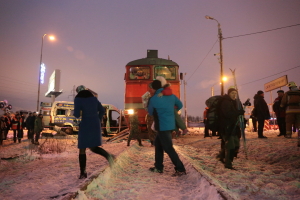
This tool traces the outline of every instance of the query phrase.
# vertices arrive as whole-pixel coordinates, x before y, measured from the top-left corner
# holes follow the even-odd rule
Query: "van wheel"
[[[70,135],[74,134],[73,133],[73,128],[70,126],[66,126],[66,128],[62,128],[61,130],[67,134]]]

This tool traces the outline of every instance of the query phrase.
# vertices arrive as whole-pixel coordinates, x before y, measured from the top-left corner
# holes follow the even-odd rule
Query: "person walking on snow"
[[[88,148],[93,152],[102,156],[106,158],[112,167],[114,156],[106,151],[102,147],[98,147],[102,145],[101,124],[102,118],[104,113],[104,109],[102,105],[94,95],[82,85],[81,85],[76,88],[77,95],[74,100],[74,116],[77,118],[81,117],[81,121],[79,127],[78,137],[79,159],[80,172],[79,179],[87,178],[86,165],[86,148]]]
[[[176,127],[175,132],[176,130],[176,136],[179,136],[180,133],[179,128],[183,131],[182,134],[185,135],[188,133],[188,130],[185,124],[178,113],[179,109],[175,107],[174,109],[175,119],[175,123]],[[156,79],[157,80],[161,82],[161,87],[164,88],[159,96],[164,95],[169,96],[167,95],[172,95],[172,91],[170,83],[167,83],[167,82],[164,77],[160,76],[157,76]]]
[[[139,146],[143,146],[142,143],[142,141],[140,137],[141,132],[139,128],[139,124],[137,111],[135,109],[133,114],[129,116],[130,126],[130,131],[127,142],[127,146],[130,146],[130,142],[132,138],[138,139],[137,140],[139,144]]]
[[[162,96],[158,96],[163,90],[161,82],[158,80],[154,80],[151,85],[154,90],[156,90],[154,96],[150,98],[148,108],[148,113],[154,116],[155,125],[155,129],[158,131],[157,135],[155,139],[155,160],[154,167],[151,167],[149,170],[153,172],[163,173],[164,166],[163,163],[164,156],[164,152],[166,152],[175,166],[175,173],[171,176],[181,176],[186,174],[185,168],[173,146],[172,139],[172,132],[175,128],[175,121],[174,106],[181,110],[182,104],[180,100],[174,95]]]
[[[220,132],[222,135],[221,151],[219,155],[220,161],[222,161],[227,169],[234,169],[232,165],[232,164],[234,157],[237,157],[240,145],[240,139],[241,131],[239,126],[237,123],[239,115],[244,115],[245,110],[238,110],[237,107],[237,100],[236,102],[237,94],[237,90],[234,88],[229,88],[227,94],[225,94],[222,98],[224,99],[221,101],[220,110]],[[225,162],[224,162],[224,158],[225,158]]]

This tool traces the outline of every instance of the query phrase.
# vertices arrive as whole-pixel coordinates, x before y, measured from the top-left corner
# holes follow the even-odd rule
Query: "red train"
[[[180,81],[183,75],[178,73],[179,65],[175,62],[169,59],[158,58],[158,50],[147,50],[147,57],[129,62],[126,66],[125,81],[125,95],[124,100],[125,104],[124,108],[126,121],[128,121],[128,115],[132,113],[133,109],[137,110],[138,113],[139,125],[142,131],[147,131],[145,117],[147,113],[143,105],[142,97],[146,92],[150,90],[149,84],[153,82],[157,76],[162,76],[171,84],[171,88],[174,94],[180,99]]]

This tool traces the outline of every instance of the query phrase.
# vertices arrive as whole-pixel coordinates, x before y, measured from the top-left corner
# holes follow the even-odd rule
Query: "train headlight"
[[[134,114],[134,109],[127,109],[129,110],[125,110],[124,114],[125,112],[125,115],[130,115]]]

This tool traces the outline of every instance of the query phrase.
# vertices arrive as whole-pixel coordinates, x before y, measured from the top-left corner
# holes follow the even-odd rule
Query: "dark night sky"
[[[45,37],[43,52],[43,61],[46,65],[45,85],[41,85],[41,94],[40,101],[50,102],[50,98],[44,97],[47,87],[49,77],[55,69],[61,69],[61,82],[60,87],[64,93],[55,100],[73,100],[72,93],[73,86],[84,85],[97,92],[102,103],[112,103],[120,109],[124,109],[124,79],[125,65],[130,61],[146,57],[146,49],[157,49],[159,58],[171,59],[179,64],[180,72],[187,73],[187,110],[189,115],[202,115],[205,106],[204,101],[211,95],[211,88],[215,83],[215,93],[220,94],[220,88],[218,84],[220,75],[220,68],[218,57],[213,55],[219,52],[217,25],[216,21],[205,19],[205,15],[210,15],[220,22],[224,38],[274,29],[291,25],[300,24],[300,0],[254,0],[250,1],[246,0],[201,0],[153,0],[149,1],[139,0],[113,0],[109,1],[99,0],[0,0],[0,101],[5,99],[14,106],[13,110],[24,109],[32,111],[36,110],[41,41],[43,34],[54,34],[58,40],[51,42]],[[242,102],[249,97],[253,99],[254,94],[259,90],[263,90],[264,84],[284,75],[288,75],[289,81],[294,81],[300,86],[300,39],[300,25],[288,28],[241,37],[223,39],[224,73],[230,78],[225,84],[225,92],[233,83],[229,68],[236,69],[237,81]],[[268,92],[265,99],[270,103],[270,96]],[[277,93],[273,90],[273,98]],[[287,86],[282,88],[287,91]]]

